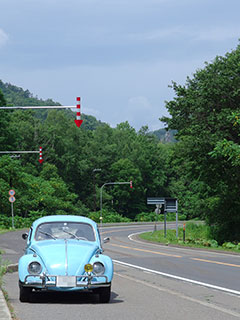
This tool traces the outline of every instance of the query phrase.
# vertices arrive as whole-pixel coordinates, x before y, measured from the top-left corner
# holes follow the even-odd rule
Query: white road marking
[[[165,273],[155,270],[150,269],[135,265],[124,262],[119,261],[117,260],[113,260],[114,263],[125,266],[137,269],[143,271],[145,271],[156,274],[166,277],[194,284],[206,287],[217,290],[232,294],[240,296],[240,291],[238,291],[222,287],[206,283],[190,279],[174,275]]]
[[[139,283],[154,289],[165,292],[169,294],[177,296],[181,298],[192,302],[197,303],[206,307],[214,309],[227,314],[230,315],[234,316],[238,318],[240,317],[240,314],[236,312],[229,310],[225,308],[220,307],[211,303],[202,301],[182,294],[178,292],[174,291],[148,283],[138,279],[133,278],[129,276],[123,275],[116,272],[114,274],[125,279]]]

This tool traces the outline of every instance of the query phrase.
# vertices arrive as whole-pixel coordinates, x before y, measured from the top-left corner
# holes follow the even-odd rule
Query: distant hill
[[[9,83],[5,83],[0,80],[0,89],[4,95],[6,101],[9,106],[60,106],[61,104],[50,99],[45,100],[39,99],[36,95],[35,98],[29,90],[25,90],[20,87],[13,85]],[[103,124],[101,121],[99,121],[93,116],[82,114],[83,123],[81,127],[88,130],[95,130],[99,126]],[[40,119],[45,120],[49,111],[45,109],[36,109],[35,112],[35,116]],[[68,115],[73,118],[75,117],[75,113],[69,110],[64,110]]]
[[[150,134],[155,135],[161,142],[166,143],[176,142],[176,141],[175,137],[174,137],[177,132],[176,130],[167,130],[163,128],[161,129],[150,132]]]
[[[48,105],[55,106],[60,106],[61,104],[57,102],[55,102],[51,99],[43,100],[38,98],[37,95],[35,98],[33,95],[29,90],[25,90],[9,83],[3,83],[0,79],[0,89],[4,95],[5,98],[8,104],[8,105],[25,106],[30,106],[30,105],[34,106],[38,106],[42,105],[44,106]]]

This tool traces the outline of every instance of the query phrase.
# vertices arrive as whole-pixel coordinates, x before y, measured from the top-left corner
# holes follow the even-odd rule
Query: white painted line
[[[240,291],[238,291],[222,287],[217,286],[202,282],[186,278],[169,274],[154,270],[131,264],[123,262],[117,260],[113,260],[114,263],[125,266],[152,273],[156,274],[170,278],[198,285],[225,292],[233,294],[238,295],[240,296]]]

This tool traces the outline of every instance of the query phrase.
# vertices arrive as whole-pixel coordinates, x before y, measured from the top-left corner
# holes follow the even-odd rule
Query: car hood
[[[88,263],[99,247],[98,247],[94,241],[93,243],[79,240],[45,240],[32,245],[32,248],[41,259],[43,262],[47,270],[47,273],[51,275],[79,275],[84,274],[84,265]]]

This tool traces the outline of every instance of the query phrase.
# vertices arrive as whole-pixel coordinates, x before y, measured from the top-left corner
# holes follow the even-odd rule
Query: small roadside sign
[[[165,198],[155,198],[149,197],[151,198],[147,198],[147,204],[154,205],[160,204],[160,205],[165,203]]]
[[[15,194],[15,192],[12,188],[10,191],[9,189],[9,194],[10,196],[14,196]]]
[[[178,206],[177,199],[175,198],[165,198],[166,204],[166,208],[164,209],[168,212],[177,212],[178,210]]]
[[[14,196],[10,196],[9,199],[9,201],[12,203],[16,201],[14,200],[16,200]]]

